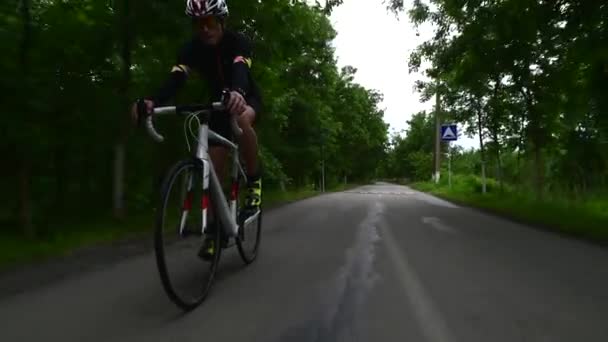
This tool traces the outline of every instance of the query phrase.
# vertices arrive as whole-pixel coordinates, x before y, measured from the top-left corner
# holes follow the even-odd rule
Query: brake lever
[[[222,92],[221,99],[222,104],[223,104],[227,109],[230,98],[230,92],[228,89],[224,89]]]

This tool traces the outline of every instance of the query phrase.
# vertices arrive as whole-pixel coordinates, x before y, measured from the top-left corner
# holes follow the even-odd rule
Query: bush
[[[432,166],[433,156],[431,153],[427,153],[420,151],[416,151],[407,157],[409,163],[412,167],[413,171],[412,175],[414,180],[427,180],[432,173]]]
[[[472,193],[481,194],[483,191],[483,182],[482,177],[475,175],[462,175],[456,174],[452,176],[452,189],[459,192],[466,193]],[[486,177],[486,189],[487,193],[500,193],[500,186],[499,182],[492,178]],[[446,175],[442,177],[440,183],[441,187],[448,187],[448,176]],[[504,184],[503,189],[505,192],[510,191],[510,188]]]
[[[270,151],[263,146],[260,146],[260,151],[259,153],[261,165],[263,169],[264,180],[267,185],[274,186],[279,186],[282,182],[287,186],[291,180],[287,176],[283,170],[282,164],[280,162]]]
[[[483,181],[482,177],[474,176],[467,176],[466,180],[474,193],[483,193]],[[494,179],[490,178],[486,178],[486,191],[489,193],[497,192],[499,189],[499,184]]]

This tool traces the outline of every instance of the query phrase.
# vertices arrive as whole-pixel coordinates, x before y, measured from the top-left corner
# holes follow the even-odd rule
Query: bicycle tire
[[[239,214],[239,233],[236,238],[237,249],[241,258],[246,265],[248,265],[255,261],[257,257],[261,240],[262,217],[263,212],[261,204],[260,207],[260,212],[257,220],[254,224],[254,230],[253,234],[254,240],[252,249],[246,247],[244,241],[251,237],[251,232],[245,233],[243,223],[240,217],[241,207],[243,202],[242,197],[244,196],[237,196],[237,211]],[[238,192],[240,195],[242,189],[246,187],[246,179],[241,175],[239,175],[239,179],[237,185]]]
[[[208,295],[213,285],[221,254],[219,227],[214,227],[208,226],[207,229],[216,229],[215,239],[216,251],[215,257],[210,261],[206,261],[209,265],[209,274],[206,282],[202,286],[202,291],[199,296],[191,300],[186,299],[176,291],[175,286],[171,278],[169,270],[167,266],[167,254],[165,250],[165,243],[164,228],[166,220],[166,216],[169,197],[178,177],[184,170],[189,169],[202,178],[203,167],[202,163],[194,159],[188,159],[179,161],[167,172],[161,188],[160,199],[156,216],[154,240],[154,246],[157,266],[163,287],[170,300],[176,305],[185,311],[189,311],[200,305]],[[212,211],[214,207],[210,207],[207,211]]]

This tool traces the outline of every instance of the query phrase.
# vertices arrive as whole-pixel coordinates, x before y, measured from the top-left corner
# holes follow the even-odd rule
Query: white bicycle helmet
[[[186,0],[186,9],[185,13],[189,16],[194,17],[209,16],[226,17],[228,14],[228,8],[225,0]]]

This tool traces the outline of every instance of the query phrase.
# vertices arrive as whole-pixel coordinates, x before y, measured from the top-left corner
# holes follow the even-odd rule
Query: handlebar
[[[154,140],[159,143],[164,141],[164,137],[156,131],[153,122],[153,117],[157,115],[166,115],[173,114],[182,115],[192,113],[203,114],[201,113],[220,112],[225,112],[229,97],[229,93],[225,91],[222,96],[222,101],[214,102],[210,105],[197,105],[175,106],[164,106],[154,108],[151,114],[148,113],[145,103],[143,99],[138,100],[137,104],[138,120],[141,124],[141,119],[145,118],[145,126],[148,133],[152,138]],[[242,131],[237,122],[236,116],[231,114],[230,117],[232,129],[235,135],[240,136]]]

